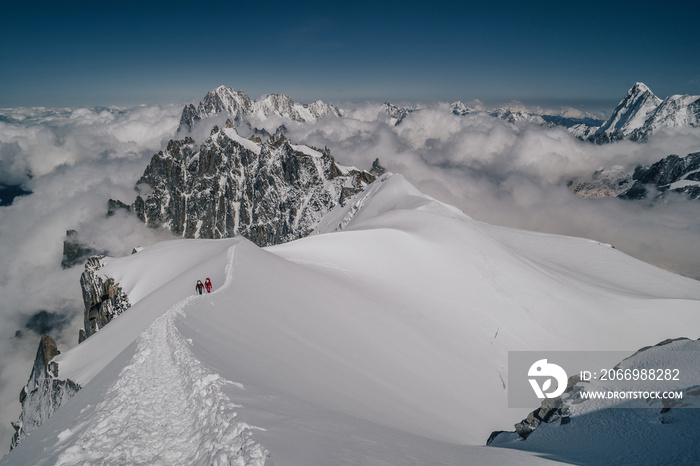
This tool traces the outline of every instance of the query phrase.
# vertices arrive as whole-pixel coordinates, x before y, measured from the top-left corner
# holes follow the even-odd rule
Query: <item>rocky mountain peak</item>
[[[18,421],[11,423],[15,431],[11,445],[11,449],[15,448],[24,438],[40,426],[64,403],[82,387],[68,379],[64,380],[58,380],[58,365],[51,360],[60,353],[54,340],[49,336],[43,335],[40,340],[32,370],[26,385],[22,388],[19,398],[22,408]]]
[[[653,95],[653,93],[648,86],[641,82],[636,82],[630,89],[627,94],[628,97],[632,97],[636,95],[642,95],[646,93]]]
[[[126,207],[149,226],[165,228],[180,236],[188,238],[221,238],[242,235],[262,247],[282,243],[310,234],[325,213],[363,189],[376,178],[376,174],[338,165],[327,148],[321,149],[294,144],[282,134],[271,136],[263,143],[260,137],[243,138],[232,126],[221,129],[215,127],[205,142],[197,147],[191,138],[170,142],[166,150],[155,154],[135,187],[140,193],[133,205]],[[382,168],[376,163],[375,173]],[[110,205],[120,205],[115,200]]]
[[[600,127],[592,137],[593,141],[599,143],[609,142],[627,137],[637,130],[643,128],[649,116],[661,104],[662,100],[653,94],[653,92],[643,83],[637,82],[628,92],[624,99],[620,102],[611,115],[611,117]]]
[[[178,132],[188,132],[201,121],[225,113],[235,126],[241,125],[249,116],[264,120],[270,117],[290,118],[292,121],[303,122],[313,121],[329,115],[339,117],[343,114],[337,107],[319,100],[311,104],[295,103],[291,97],[285,94],[277,93],[268,94],[258,101],[252,100],[242,91],[238,91],[224,86],[219,87],[207,93],[198,105],[190,104],[183,109]]]

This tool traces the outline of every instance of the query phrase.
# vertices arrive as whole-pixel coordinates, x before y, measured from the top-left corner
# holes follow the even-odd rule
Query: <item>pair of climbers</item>
[[[199,281],[198,279],[196,286],[196,291],[201,295],[202,295],[204,287],[205,289],[206,287],[207,293],[211,293],[212,285],[210,278],[207,277],[203,285],[200,279]]]

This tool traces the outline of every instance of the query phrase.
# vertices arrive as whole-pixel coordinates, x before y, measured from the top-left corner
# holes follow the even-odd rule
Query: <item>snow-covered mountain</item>
[[[617,106],[609,118],[596,132],[593,137],[595,141],[600,143],[613,141],[630,135],[644,126],[650,114],[652,114],[661,103],[662,99],[658,98],[644,83],[637,82],[628,92],[624,99]]]
[[[540,114],[507,108],[501,108],[488,111],[470,107],[458,100],[449,105],[449,110],[452,114],[460,116],[485,113],[513,124],[535,124],[548,127],[561,126],[578,138],[599,143],[605,143],[626,138],[637,140],[645,139],[653,132],[665,128],[691,126],[700,127],[700,96],[674,95],[661,100],[644,83],[636,82],[605,122],[589,118],[566,118],[558,115]],[[202,120],[210,120],[210,127],[215,123],[221,125],[226,118],[230,118],[237,129],[251,120],[264,121],[272,117],[285,118],[295,122],[313,122],[328,116],[341,118],[345,114],[340,108],[319,100],[310,104],[296,103],[286,94],[270,94],[257,101],[253,100],[244,92],[221,86],[206,94],[198,105],[190,104],[183,109],[178,132],[189,132]],[[390,125],[397,126],[410,114],[426,107],[419,106],[398,106],[386,101],[382,107]],[[253,133],[256,129],[252,126],[248,130]]]
[[[618,105],[609,118],[589,139],[597,143],[603,143],[630,137],[634,140],[640,140],[645,138],[653,132],[663,128],[688,126],[695,127],[700,126],[700,96],[681,95],[674,95],[662,100],[653,93],[645,84],[638,82],[630,89],[625,97]]]
[[[642,132],[642,136],[649,132],[656,131],[663,128],[689,126],[696,127],[700,126],[700,96],[682,95],[674,95],[664,99],[661,103],[651,114],[645,123],[645,127]]]
[[[83,388],[2,460],[0,464],[329,464],[552,464],[547,457],[557,446],[543,443],[528,452],[482,447],[491,431],[507,429],[530,411],[507,408],[509,350],[634,350],[679,335],[697,338],[700,321],[700,282],[657,269],[596,241],[496,227],[472,220],[459,210],[424,195],[399,175],[386,174],[324,216],[309,237],[264,249],[241,237],[217,240],[185,239],[155,244],[127,257],[103,259],[99,272],[119,283],[132,306],[80,345],[53,358],[58,379],[72,381]],[[613,427],[623,438],[633,437],[636,426],[622,416]],[[195,281],[210,276],[214,293],[193,295]],[[688,456],[696,455],[698,429],[684,431]],[[572,446],[583,463],[596,448],[584,440]],[[679,431],[658,429],[658,442]],[[651,462],[659,459],[658,452],[649,450]]]
[[[221,86],[207,93],[198,105],[189,104],[183,110],[180,122],[179,132],[191,130],[199,121],[224,114],[224,119],[229,118],[236,124],[240,123],[247,117],[253,116],[263,119],[273,116],[289,118],[294,121],[303,122],[315,121],[328,115],[338,117],[342,115],[341,111],[336,107],[319,100],[311,104],[295,103],[292,98],[284,94],[270,94],[258,101],[250,99],[245,92],[232,89]]]
[[[229,118],[225,128],[214,127],[209,138],[198,147],[190,137],[180,141],[170,141],[166,150],[155,154],[135,187],[140,193],[131,207],[117,201],[110,201],[112,208],[123,207],[135,213],[141,221],[152,227],[163,227],[184,238],[222,238],[241,235],[261,246],[277,244],[308,235],[325,213],[365,187],[383,170],[376,160],[372,173],[336,164],[328,149],[318,150],[307,146],[291,144],[283,135],[263,142],[258,138],[245,139],[238,134]]]

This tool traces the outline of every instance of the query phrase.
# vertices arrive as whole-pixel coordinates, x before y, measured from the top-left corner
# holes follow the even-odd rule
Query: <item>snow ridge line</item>
[[[230,384],[244,388],[208,370],[193,354],[190,348],[191,342],[185,340],[174,323],[178,314],[184,315],[184,309],[193,303],[194,295],[179,302],[152,323],[138,339],[135,354],[86,423],[80,425],[80,437],[61,453],[55,465],[91,464],[208,465],[264,466],[269,451],[253,440],[251,430],[260,429],[235,420],[239,406],[233,403],[223,391],[223,387]],[[234,246],[228,252],[229,262],[226,269],[226,287],[232,282]],[[67,430],[59,434],[58,447],[75,433]]]

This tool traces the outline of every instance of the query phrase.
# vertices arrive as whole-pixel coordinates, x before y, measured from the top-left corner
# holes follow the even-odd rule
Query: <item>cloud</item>
[[[0,207],[0,296],[0,314],[3,324],[0,328],[0,449],[8,449],[11,432],[10,421],[16,420],[19,413],[18,393],[28,377],[38,344],[37,333],[49,332],[56,340],[60,349],[65,350],[77,344],[78,329],[82,326],[83,308],[79,281],[81,266],[65,270],[60,267],[66,230],[76,229],[85,243],[120,255],[130,253],[133,246],[149,244],[168,237],[157,231],[149,229],[135,219],[118,215],[106,218],[107,200],[111,197],[129,201],[136,197],[133,187],[153,154],[161,149],[177,128],[181,106],[154,106],[125,109],[20,109],[0,111],[6,117],[0,121],[0,184],[24,184],[33,194],[14,199],[12,205]]]
[[[578,140],[562,128],[546,128],[526,123],[514,125],[484,114],[470,114],[460,118],[439,107],[409,114],[398,127],[392,127],[382,119],[327,119],[313,125],[288,125],[291,139],[320,147],[329,146],[339,163],[368,168],[376,156],[390,170],[402,174],[424,192],[443,201],[457,206],[476,219],[507,226],[591,238],[611,244],[629,254],[646,261],[700,279],[700,250],[687,246],[700,242],[700,203],[672,196],[662,203],[654,204],[616,199],[588,200],[577,197],[567,189],[566,184],[571,178],[589,175],[598,168],[621,166],[630,174],[637,165],[649,165],[672,153],[683,155],[700,150],[700,128],[680,128],[657,132],[646,144],[622,141],[606,145],[596,145]],[[372,105],[349,112],[349,116],[374,114],[376,106]]]

